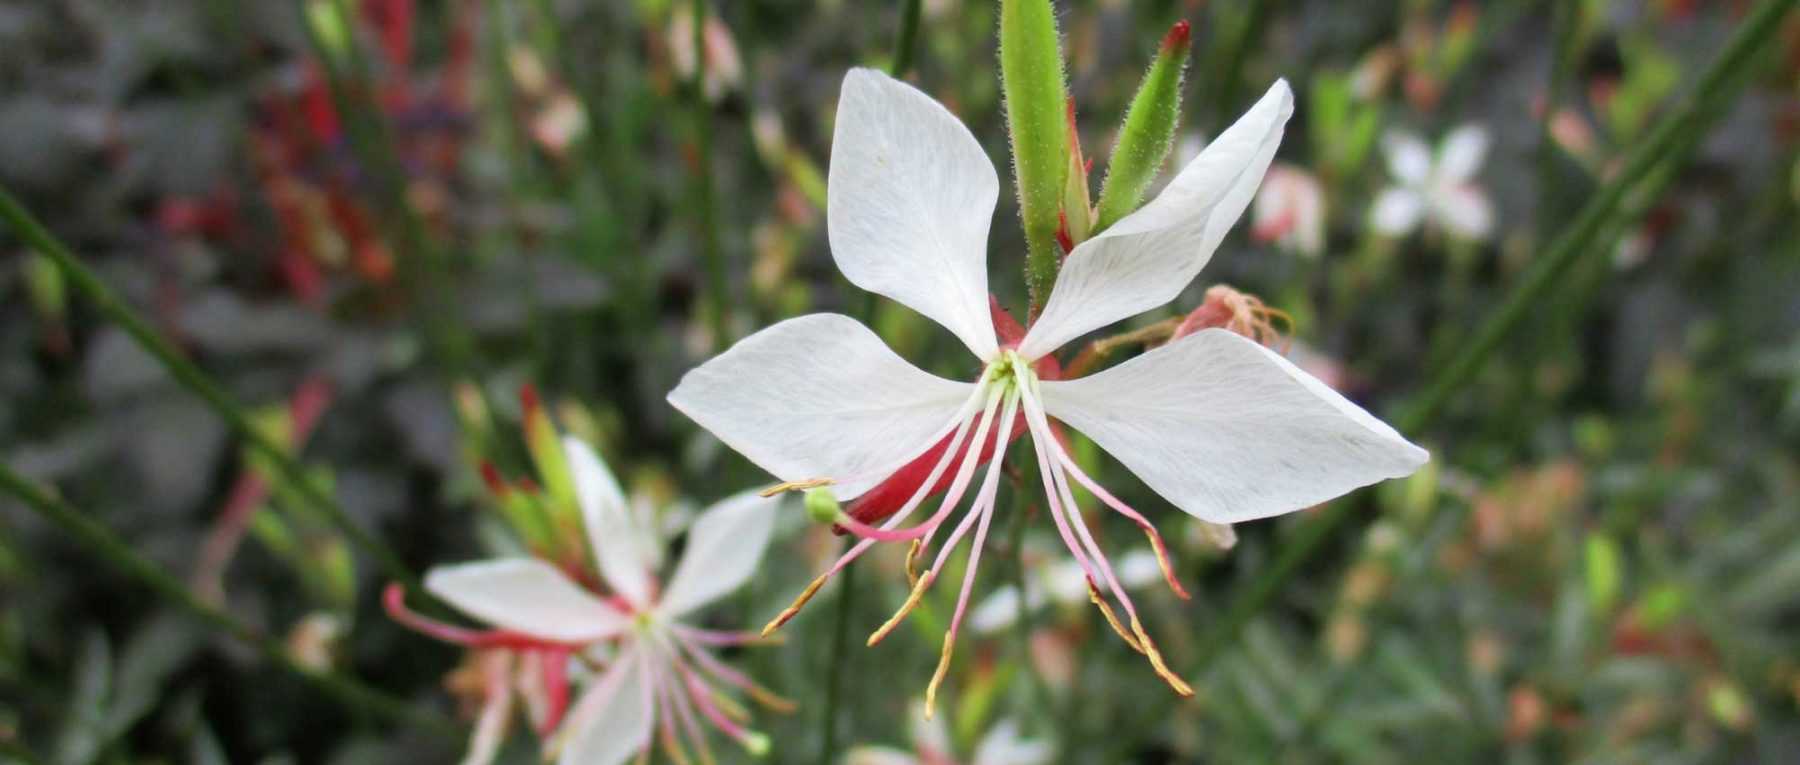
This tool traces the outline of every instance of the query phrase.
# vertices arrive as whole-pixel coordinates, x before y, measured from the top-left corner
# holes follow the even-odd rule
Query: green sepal
[[[1131,102],[1109,163],[1107,175],[1100,194],[1097,217],[1093,232],[1097,234],[1137,208],[1172,147],[1180,116],[1182,82],[1191,47],[1190,29],[1186,21],[1180,21],[1171,28]]]

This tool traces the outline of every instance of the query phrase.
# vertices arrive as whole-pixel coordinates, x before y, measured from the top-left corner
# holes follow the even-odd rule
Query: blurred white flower
[[[967,492],[984,452],[1005,443],[1020,426],[1030,432],[1050,515],[1107,620],[1181,694],[1192,690],[1170,671],[1139,621],[1133,604],[1074,503],[1076,483],[1146,531],[1171,588],[1181,592],[1156,527],[1078,468],[1058,434],[1060,426],[1077,428],[1181,510],[1221,524],[1288,513],[1374,482],[1411,473],[1428,459],[1423,450],[1268,349],[1226,330],[1204,330],[1082,379],[1059,381],[1052,352],[1088,332],[1164,304],[1184,291],[1248,205],[1278,145],[1293,104],[1289,86],[1279,81],[1244,116],[1210,143],[1156,198],[1070,252],[1041,315],[1016,344],[998,339],[987,283],[986,238],[1001,184],[980,144],[946,108],[911,86],[869,69],[855,69],[844,78],[830,162],[827,214],[832,255],[847,279],[939,321],[965,344],[983,369],[974,383],[942,379],[906,363],[860,322],[839,314],[808,314],[764,329],[684,376],[669,402],[737,451],[792,486],[832,485],[841,499],[859,496],[920,456],[942,448],[935,466],[909,501],[876,527],[843,515],[838,524],[863,538],[766,629],[777,629],[828,578],[877,541],[916,541],[910,560],[924,555]],[[967,514],[958,522],[900,610],[869,639],[878,642],[915,606],[968,532],[974,539],[937,671],[925,693],[928,709],[949,662],[994,510],[1000,470],[990,464]],[[907,530],[894,528],[917,508],[954,462],[958,463],[940,506],[928,520]],[[1124,620],[1112,612],[1107,595],[1123,606]]]
[[[426,588],[457,609],[498,628],[484,633],[430,623],[415,615],[396,615],[404,622],[436,636],[476,648],[503,647],[552,662],[542,674],[553,685],[565,684],[567,659],[606,665],[565,716],[551,712],[562,719],[547,748],[564,765],[618,765],[646,749],[658,724],[671,747],[685,737],[703,751],[706,745],[696,720],[703,719],[756,753],[767,747],[766,738],[745,728],[722,704],[714,683],[726,684],[765,702],[773,696],[713,655],[713,647],[753,642],[754,636],[701,629],[682,623],[686,617],[741,586],[752,575],[772,532],[775,501],[749,493],[724,500],[701,513],[689,527],[684,553],[664,589],[655,574],[661,550],[647,555],[647,539],[656,539],[657,530],[642,527],[649,516],[642,503],[629,505],[612,475],[587,444],[568,436],[562,442],[578,495],[591,552],[611,595],[599,596],[551,564],[525,556],[434,568],[426,575]],[[492,750],[495,725],[484,713],[472,752]]]
[[[1314,259],[1322,254],[1325,245],[1326,201],[1323,187],[1316,176],[1302,168],[1284,163],[1275,163],[1269,170],[1254,203],[1251,235],[1259,241],[1274,242],[1285,249]]]
[[[1494,211],[1489,197],[1474,179],[1490,148],[1490,135],[1479,125],[1464,125],[1450,132],[1434,152],[1417,136],[1401,130],[1390,131],[1383,137],[1382,146],[1394,184],[1381,191],[1370,208],[1370,223],[1382,234],[1397,237],[1411,233],[1423,223],[1433,224],[1456,238],[1479,241],[1490,237],[1494,226]]]
[[[1086,602],[1088,593],[1085,571],[1071,559],[1065,559],[1046,566],[1035,567],[1027,572],[1024,605],[1027,612],[1035,612],[1052,602],[1061,605],[1072,605]],[[1019,589],[1011,584],[996,589],[970,612],[969,627],[979,635],[997,632],[1013,624],[1019,618],[1021,601]],[[1129,590],[1138,590],[1161,579],[1160,564],[1151,550],[1141,548],[1125,553],[1120,559],[1116,571],[1120,584]]]
[[[948,730],[941,720],[934,720],[922,702],[911,707],[910,731],[913,741],[912,751],[880,746],[858,746],[847,752],[842,765],[957,765],[966,761],[957,759]],[[967,765],[1044,765],[1053,759],[1054,750],[1049,742],[1023,738],[1014,720],[1006,719],[997,722],[977,744]]]

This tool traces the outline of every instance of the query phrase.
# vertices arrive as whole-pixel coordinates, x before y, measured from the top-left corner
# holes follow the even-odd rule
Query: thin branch
[[[352,679],[324,670],[308,667],[295,660],[282,643],[259,632],[226,613],[205,604],[172,575],[139,553],[113,532],[6,465],[0,463],[0,487],[128,577],[137,580],[204,625],[227,634],[261,653],[265,658],[346,705],[391,720],[423,728],[450,737],[458,735],[458,727],[442,717]]]

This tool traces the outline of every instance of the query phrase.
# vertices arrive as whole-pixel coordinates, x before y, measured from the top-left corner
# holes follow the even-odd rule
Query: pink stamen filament
[[[845,516],[838,519],[838,525],[862,538],[880,541],[908,541],[926,536],[946,519],[959,503],[976,468],[980,449],[985,446],[994,419],[995,411],[1002,397],[997,391],[990,391],[976,432],[958,467],[958,471],[938,510],[931,518],[912,528],[898,531],[891,530],[891,526],[874,527]],[[936,483],[939,472],[934,469],[932,476],[921,485],[921,493]],[[940,460],[941,465],[957,450],[953,449],[946,450],[946,457]]]
[[[1049,427],[1048,422],[1032,390],[1025,390],[1023,394],[1028,421],[1033,429],[1034,441],[1046,442],[1044,448],[1051,454],[1057,455],[1058,459],[1050,461],[1050,472],[1056,491],[1071,526],[1092,558],[1109,590],[1120,602],[1128,617],[1136,619],[1135,609],[1124,589],[1118,582],[1109,562],[1093,539],[1068,486],[1068,481],[1059,464],[1067,455]]]
[[[1117,498],[1085,473],[1069,456],[1066,451],[1058,449],[1057,458],[1063,468],[1092,495],[1098,498],[1105,504],[1134,522],[1148,535],[1158,557],[1167,585],[1180,597],[1186,600],[1190,597],[1175,577],[1166,546],[1158,530],[1145,517]]]
[[[686,761],[685,752],[680,751],[682,746],[676,726],[677,719],[672,698],[675,694],[673,689],[663,681],[653,662],[647,662],[645,667],[647,684],[652,690],[659,713],[656,715],[657,725],[661,732],[664,747],[672,759],[679,761]]]

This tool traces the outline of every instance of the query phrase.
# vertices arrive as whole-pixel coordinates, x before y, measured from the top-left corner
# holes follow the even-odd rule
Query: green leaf
[[[1000,62],[1008,128],[1013,154],[1021,217],[1028,248],[1026,276],[1034,310],[1048,299],[1062,255],[1056,237],[1070,153],[1065,115],[1068,103],[1060,45],[1051,0],[1001,0]]]
[[[1169,31],[1130,105],[1108,168],[1108,174],[1101,191],[1095,233],[1103,230],[1138,207],[1145,191],[1169,153],[1180,116],[1182,82],[1191,47],[1190,28],[1186,21],[1179,21]]]

